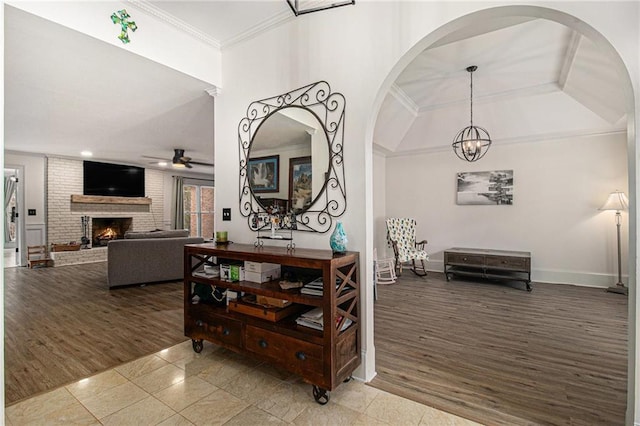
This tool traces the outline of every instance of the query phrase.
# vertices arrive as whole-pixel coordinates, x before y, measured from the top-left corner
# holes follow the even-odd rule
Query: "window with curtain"
[[[213,238],[214,228],[214,186],[198,185],[185,183],[183,188],[184,222],[184,227],[190,230],[190,236],[200,236],[208,239]]]

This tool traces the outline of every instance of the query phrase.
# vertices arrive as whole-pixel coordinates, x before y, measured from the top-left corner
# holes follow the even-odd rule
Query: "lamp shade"
[[[629,202],[624,192],[614,191],[608,197],[606,201],[600,210],[612,210],[619,211],[628,209]]]

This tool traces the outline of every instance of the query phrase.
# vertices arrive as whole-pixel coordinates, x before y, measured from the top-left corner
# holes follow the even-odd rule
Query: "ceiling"
[[[513,17],[484,21],[450,34],[421,52],[400,74],[385,99],[376,124],[374,142],[378,148],[390,155],[405,155],[414,152],[450,149],[457,132],[470,123],[470,75],[466,68],[473,65],[479,67],[473,74],[473,123],[488,130],[495,144],[516,143],[624,131],[626,127],[624,96],[619,79],[607,58],[593,42],[565,26],[549,20]]]
[[[595,45],[562,25],[547,20],[520,18],[505,18],[480,23],[450,34],[425,50],[400,74],[384,102],[376,124],[374,142],[379,149],[391,155],[428,150],[449,149],[453,136],[469,121],[469,75],[464,69],[471,64],[479,67],[474,74],[474,123],[488,129],[496,144],[625,130],[626,125],[621,88],[608,62]],[[94,152],[93,159],[156,167],[159,158],[171,160],[174,148],[182,148],[194,161],[213,163],[213,99],[205,92],[211,85],[111,45],[14,8],[5,5],[5,150],[77,157],[83,149]],[[259,31],[295,18],[284,0],[259,1],[172,1],[142,2],[205,34],[223,49],[245,38],[259,35]],[[212,167],[194,166],[193,172],[212,174]]]

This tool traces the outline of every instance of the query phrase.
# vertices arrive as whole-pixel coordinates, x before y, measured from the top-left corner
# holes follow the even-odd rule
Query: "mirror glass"
[[[247,175],[250,189],[262,209],[280,212],[291,212],[299,214],[311,207],[324,188],[329,167],[329,144],[323,126],[316,116],[308,110],[300,107],[285,107],[277,110],[263,120],[252,139],[248,154]]]

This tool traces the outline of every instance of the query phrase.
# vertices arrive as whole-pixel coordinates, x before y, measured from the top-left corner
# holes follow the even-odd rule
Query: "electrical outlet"
[[[35,216],[36,214],[36,209],[28,209],[28,215],[31,216]]]
[[[231,208],[223,208],[222,215],[222,220],[225,221],[230,221],[231,219]]]

